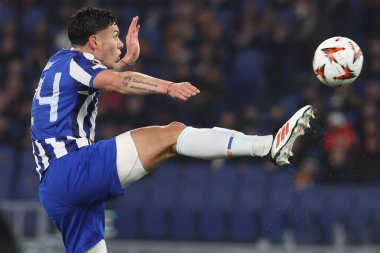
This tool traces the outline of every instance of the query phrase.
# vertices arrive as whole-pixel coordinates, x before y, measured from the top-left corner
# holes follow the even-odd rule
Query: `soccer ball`
[[[315,52],[313,60],[313,65],[314,73],[321,82],[331,87],[335,87],[346,86],[352,83],[359,75],[361,71],[363,63],[363,57],[362,52],[358,45],[351,39],[343,37],[333,37],[326,40],[319,45]]]

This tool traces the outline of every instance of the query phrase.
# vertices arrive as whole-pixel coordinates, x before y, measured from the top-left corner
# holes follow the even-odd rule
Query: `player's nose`
[[[118,49],[119,49],[123,48],[124,45],[122,41],[120,40],[119,39],[118,45]]]

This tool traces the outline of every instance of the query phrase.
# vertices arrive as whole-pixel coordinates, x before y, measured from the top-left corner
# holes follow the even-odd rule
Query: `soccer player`
[[[313,116],[313,108],[308,105],[297,111],[275,135],[259,136],[246,135],[240,132],[216,127],[199,129],[188,126],[178,122],[173,122],[165,126],[154,126],[141,128],[120,134],[112,139],[94,142],[99,91],[114,91],[126,94],[165,94],[171,97],[186,100],[199,94],[199,90],[188,82],[171,82],[128,70],[136,61],[140,52],[138,37],[139,30],[138,17],[133,18],[126,37],[127,54],[120,59],[121,49],[124,45],[119,38],[119,30],[115,16],[107,10],[86,7],[79,10],[70,18],[68,26],[68,35],[73,47],[69,50],[63,49],[51,57],[42,72],[40,81],[33,100],[31,118],[31,131],[33,150],[41,182],[39,188],[40,200],[49,217],[61,232],[66,251],[70,253],[94,252],[99,253],[107,252],[104,236],[104,202],[108,200],[122,195],[126,187],[151,171],[160,163],[177,154],[203,159],[211,159],[240,156],[251,156],[268,157],[278,165],[287,164],[295,138],[303,134]]]

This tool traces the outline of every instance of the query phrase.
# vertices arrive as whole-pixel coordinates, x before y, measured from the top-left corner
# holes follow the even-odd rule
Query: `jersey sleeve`
[[[93,90],[93,81],[97,74],[106,69],[108,68],[95,59],[91,59],[90,57],[86,57],[82,55],[78,55],[80,56],[75,56],[71,59],[70,64],[70,76],[74,79],[79,83],[88,87]]]

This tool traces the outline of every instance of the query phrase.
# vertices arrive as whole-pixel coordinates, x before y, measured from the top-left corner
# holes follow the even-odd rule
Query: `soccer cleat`
[[[292,149],[293,145],[295,141],[299,136],[304,135],[306,129],[310,127],[310,120],[314,118],[313,110],[314,112],[313,106],[307,105],[297,111],[278,131],[273,141],[270,153],[272,159],[274,163],[280,166],[285,164],[289,164],[289,157],[293,156]]]

